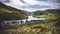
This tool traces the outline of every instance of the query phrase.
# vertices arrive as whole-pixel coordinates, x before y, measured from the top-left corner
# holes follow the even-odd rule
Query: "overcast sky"
[[[31,12],[38,10],[42,10],[43,11],[47,9],[56,9],[60,8],[60,0],[0,0],[1,2],[9,6],[11,6],[21,10],[23,10]]]

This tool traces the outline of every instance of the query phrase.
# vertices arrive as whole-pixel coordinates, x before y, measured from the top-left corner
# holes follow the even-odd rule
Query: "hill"
[[[3,20],[16,20],[23,19],[27,19],[27,14],[24,13],[23,10],[19,10],[15,8],[8,6],[7,6],[0,2],[0,21]]]

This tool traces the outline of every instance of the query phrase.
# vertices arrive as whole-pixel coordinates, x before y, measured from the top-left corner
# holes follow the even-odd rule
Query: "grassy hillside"
[[[56,9],[50,9],[48,10],[47,10],[43,12],[39,11],[39,13],[38,11],[36,15],[36,12],[34,13],[33,14],[34,17],[39,18],[47,18],[47,22],[49,23],[48,25],[52,26],[51,25],[50,23],[53,23],[52,25],[54,25],[52,27],[54,28],[53,31],[54,29],[53,34],[60,34],[60,10]],[[46,24],[46,25],[47,25],[48,24]],[[48,29],[49,29],[49,28],[48,27]]]
[[[23,19],[27,18],[27,14],[26,14],[21,10],[16,9],[12,7],[4,5],[5,4],[0,3],[0,20],[12,20]]]
[[[34,17],[39,18],[47,18],[49,20],[55,20],[60,19],[60,15],[59,17],[60,14],[60,10],[54,9],[50,10],[42,11],[38,11],[37,13],[37,11],[32,14]]]

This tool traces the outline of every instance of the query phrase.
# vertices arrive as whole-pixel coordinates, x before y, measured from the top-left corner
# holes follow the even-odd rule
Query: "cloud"
[[[50,2],[60,3],[60,0],[47,0]]]
[[[51,7],[52,8],[60,8],[60,0],[48,0],[47,2],[52,5],[50,5]]]
[[[0,0],[2,2],[9,3],[11,1],[9,0]]]
[[[23,3],[27,3],[23,0],[19,0]]]
[[[59,4],[60,1],[58,0],[59,1],[55,0],[10,0],[9,4],[8,2],[6,3],[7,2],[2,2],[1,0],[1,2],[9,6],[15,7],[15,8],[28,11],[33,12],[31,11],[42,10],[51,9],[55,9],[60,8],[60,2]],[[3,0],[5,1],[7,0]]]
[[[35,0],[38,1],[42,1],[47,2],[47,0]]]
[[[45,8],[49,8],[49,6],[45,6],[41,5],[42,6],[38,5],[26,5],[28,6],[23,6],[20,8],[32,8],[36,9]]]

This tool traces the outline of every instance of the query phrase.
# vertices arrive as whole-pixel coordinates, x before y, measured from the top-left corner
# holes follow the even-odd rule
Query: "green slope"
[[[0,3],[0,20],[14,20],[23,19],[27,19],[27,14],[26,14],[21,10],[16,9],[9,6],[3,5],[5,4]]]
[[[60,16],[60,10],[56,9],[48,9],[50,10],[42,11],[37,11],[33,13],[33,16],[37,18],[47,18],[49,20],[59,20],[60,18],[59,14]]]

